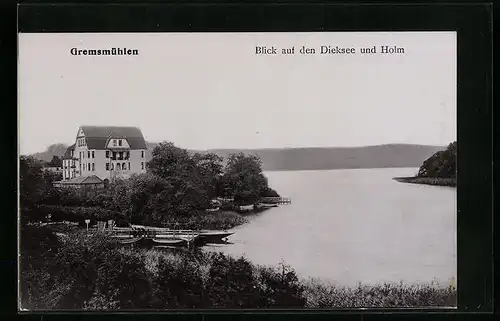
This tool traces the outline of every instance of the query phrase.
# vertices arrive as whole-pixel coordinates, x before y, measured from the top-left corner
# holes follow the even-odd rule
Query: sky
[[[43,151],[49,145],[57,143],[73,144],[80,125],[139,126],[147,140],[151,142],[170,141],[184,149],[366,146],[391,143],[446,145],[456,139],[456,34],[451,32],[411,33],[339,32],[315,33],[206,33],[56,34],[19,34],[19,130],[20,154],[28,154]],[[112,47],[139,49],[138,56],[72,56],[70,49],[107,49]],[[298,50],[303,46],[318,49],[322,46],[354,47],[357,54],[326,54],[302,55]],[[404,54],[381,54],[381,45],[404,47]],[[256,46],[277,47],[278,55],[256,55]],[[359,48],[374,47],[377,54],[361,54]],[[295,47],[295,55],[281,55],[280,49]]]

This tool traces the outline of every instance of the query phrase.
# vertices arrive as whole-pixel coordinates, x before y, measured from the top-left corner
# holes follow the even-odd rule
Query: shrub
[[[20,233],[20,298],[21,306],[26,309],[30,309],[43,308],[51,305],[57,298],[58,294],[64,292],[64,286],[57,287],[52,291],[47,291],[48,288],[52,286],[50,275],[47,271],[47,263],[53,260],[61,243],[56,235],[48,228],[22,225]]]
[[[300,282],[294,270],[283,263],[281,263],[277,268],[261,267],[260,270],[260,277],[262,298],[265,300],[265,305],[268,306],[283,308],[293,308],[304,307],[306,300],[303,296],[304,288]]]
[[[158,279],[154,297],[157,298],[155,302],[155,306],[161,309],[171,309],[201,308],[206,307],[206,298],[204,285],[196,263],[186,257],[181,257],[180,262],[177,262],[161,257],[158,263]]]
[[[54,254],[52,249],[48,250],[42,241],[38,247],[27,235],[22,241],[23,246],[21,272],[21,300],[24,308],[61,309],[82,309],[131,308],[149,308],[152,292],[152,282],[150,273],[146,270],[144,263],[140,258],[121,252],[115,242],[100,234],[90,235],[84,232],[75,232],[64,242],[57,241],[58,250]],[[33,228],[34,235],[53,235],[51,231],[44,228]],[[34,255],[38,261],[37,265],[27,263]]]
[[[72,207],[66,206],[46,205],[38,205],[29,210],[29,216],[32,220],[39,221],[45,220],[45,217],[50,213],[53,221],[64,221],[79,222],[83,227],[85,219],[89,219],[93,222],[120,218],[120,216],[117,212],[111,211],[98,207]]]
[[[223,211],[219,212],[197,212],[193,215],[181,217],[175,216],[168,216],[164,218],[163,222],[166,226],[175,227],[177,223],[179,228],[188,229],[213,229],[217,230],[221,229],[224,230],[233,228],[246,222],[247,221],[244,217],[234,212]]]
[[[210,258],[210,265],[208,282],[206,287],[208,291],[208,295],[211,307],[232,308],[255,308],[261,306],[260,292],[253,273],[254,269],[253,265],[243,257],[236,260],[221,253],[213,253]]]

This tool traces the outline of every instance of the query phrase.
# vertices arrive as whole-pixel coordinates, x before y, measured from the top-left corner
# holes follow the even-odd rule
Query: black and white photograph
[[[387,32],[207,33],[18,33],[19,274],[19,311],[218,310],[421,308],[457,308],[457,111],[457,41],[455,32]]]

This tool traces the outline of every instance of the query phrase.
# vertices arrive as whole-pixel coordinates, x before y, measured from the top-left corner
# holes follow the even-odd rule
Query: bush
[[[47,263],[52,261],[56,255],[60,242],[57,236],[48,228],[22,225],[20,232],[20,300],[22,308],[31,309],[43,308],[51,305],[59,293],[64,292],[63,287],[54,288],[50,293],[46,290],[53,285],[50,278],[50,274],[47,271]]]
[[[260,272],[261,288],[262,296],[265,300],[265,305],[268,306],[283,308],[297,308],[304,307],[306,300],[303,296],[304,288],[301,284],[294,270],[282,262],[277,268],[261,267]]]
[[[116,220],[120,218],[119,213],[98,207],[75,207],[51,205],[42,205],[35,205],[32,209],[28,209],[29,214],[25,214],[32,220],[37,221],[44,221],[46,216],[50,214],[53,221],[64,221],[79,222],[83,227],[85,219],[89,219],[93,222],[99,221]]]
[[[70,238],[63,242],[58,241],[51,231],[45,228],[26,228],[22,241],[21,276],[21,300],[23,308],[40,309],[83,309],[130,308],[148,308],[151,301],[152,289],[151,274],[145,269],[144,262],[135,256],[129,255],[120,251],[116,243],[103,235],[89,235],[84,232],[78,232],[72,233]],[[48,246],[46,242],[39,242],[49,238],[54,244]],[[33,233],[32,239],[27,232]],[[59,247],[55,253],[55,246]],[[37,264],[33,264],[34,259]]]
[[[102,307],[103,298],[107,299],[107,304],[124,308],[143,308],[149,304],[151,293],[151,279],[142,261],[138,258],[119,251],[118,245],[107,237],[99,234],[91,235],[84,232],[72,233],[70,238],[63,243],[52,264],[49,265],[48,270],[53,277],[56,283],[69,285],[69,290],[60,297],[57,308],[74,309],[86,308],[90,309]]]
[[[430,284],[420,285],[416,284],[408,285],[402,283],[398,284],[368,285],[360,285],[354,288],[337,286],[316,280],[310,280],[304,283],[305,288],[304,294],[307,299],[306,307],[311,308],[388,308],[444,307],[443,306],[449,307],[456,306],[456,290],[453,286],[441,287],[438,285]]]
[[[182,228],[183,229],[204,229],[225,230],[230,229],[247,222],[245,218],[235,212],[225,211],[218,212],[198,212],[189,216],[180,217],[176,216],[168,216],[164,218],[163,223],[165,226]]]
[[[210,259],[210,265],[208,282],[206,287],[208,290],[208,295],[210,302],[210,306],[216,308],[257,308],[262,306],[262,302],[258,285],[254,276],[254,268],[252,264],[242,257],[236,260],[221,253],[213,253]]]
[[[198,271],[198,266],[191,260],[186,257],[181,257],[179,262],[168,260],[162,257],[158,263],[158,279],[154,297],[156,298],[155,306],[161,309],[176,309],[203,308],[207,306],[206,303],[205,288],[200,274]]]

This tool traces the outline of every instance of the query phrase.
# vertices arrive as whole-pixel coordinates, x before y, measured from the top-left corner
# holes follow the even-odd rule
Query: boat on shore
[[[134,229],[145,231],[152,231],[156,233],[154,238],[164,239],[173,237],[184,240],[187,242],[205,243],[218,243],[222,242],[230,236],[234,234],[234,232],[227,231],[213,230],[174,230],[167,228],[152,227],[148,226],[138,225],[130,225]]]
[[[172,246],[182,246],[187,245],[188,242],[186,240],[174,238],[153,238],[152,241],[155,244],[153,245]]]
[[[118,242],[121,244],[127,245],[131,244],[135,244],[144,239],[141,237],[132,237],[134,238],[127,237],[129,238],[118,239]]]
[[[250,211],[254,210],[254,205],[252,204],[248,205],[242,205],[237,208],[241,211]]]
[[[230,236],[234,234],[234,232],[225,231],[221,231],[201,230],[203,231],[199,231],[199,238],[200,242],[205,243],[217,243],[224,242]]]
[[[257,207],[260,208],[271,208],[278,207],[278,204],[272,203],[259,203]]]

